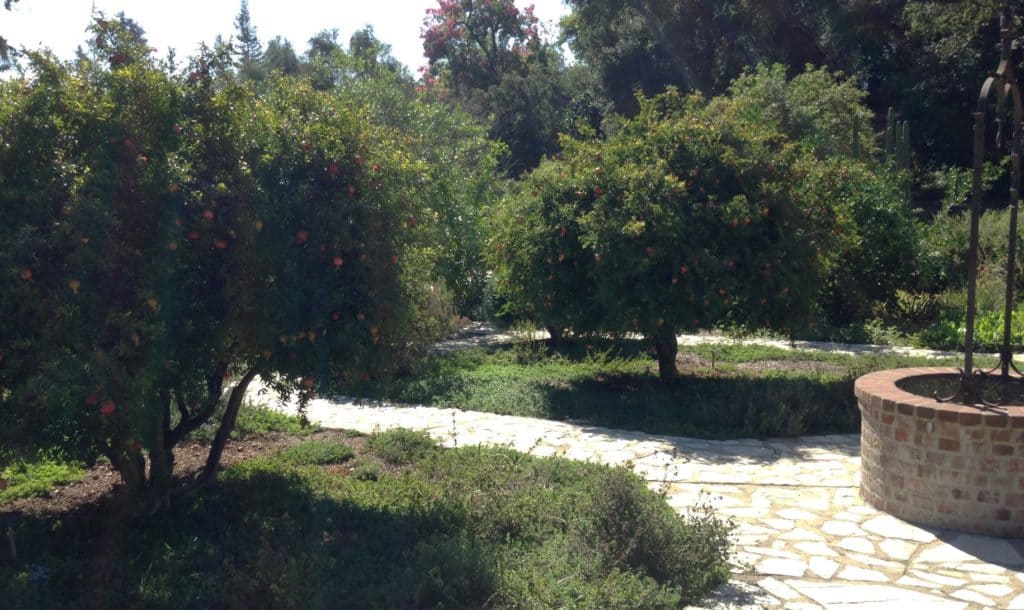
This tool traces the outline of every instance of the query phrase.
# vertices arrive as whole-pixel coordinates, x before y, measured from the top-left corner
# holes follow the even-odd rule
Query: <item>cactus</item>
[[[910,144],[910,129],[908,121],[896,121],[894,110],[891,106],[888,110],[885,134],[885,156],[890,160],[896,169],[906,173],[903,186],[905,203],[909,206],[911,202],[912,181],[909,174],[912,167],[912,158]]]
[[[892,160],[896,167],[901,170],[909,170],[911,166],[910,133],[909,122],[895,120],[895,110],[890,107],[888,111],[885,135],[885,155]]]

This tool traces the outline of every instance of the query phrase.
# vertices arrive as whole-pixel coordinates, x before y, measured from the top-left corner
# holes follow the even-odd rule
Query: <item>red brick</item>
[[[1005,413],[991,412],[987,412],[982,416],[986,426],[997,428],[1004,428],[1008,426],[1009,419]]]
[[[905,430],[897,429],[895,432],[894,439],[899,442],[906,442],[908,439],[908,432]]]
[[[990,439],[995,442],[1006,443],[1011,442],[1011,438],[1013,434],[1010,430],[1006,429],[1001,429],[999,430],[994,430],[990,431]]]
[[[977,495],[978,502],[993,504],[998,504],[1001,499],[1001,495],[999,492],[986,490],[980,490]]]
[[[940,438],[938,442],[938,446],[939,450],[943,451],[958,452],[960,451],[960,442],[961,441],[947,438]]]
[[[915,413],[916,417],[926,420],[934,419],[935,415],[935,410],[933,407],[921,406],[917,406]]]
[[[1012,456],[1014,453],[1014,447],[1010,445],[995,445],[992,449],[994,455],[999,456]]]
[[[910,502],[914,507],[925,510],[930,512],[934,510],[934,499],[927,495],[926,495],[916,493],[911,496]]]
[[[982,424],[982,414],[978,412],[959,412],[959,423],[963,426],[976,426]]]
[[[940,466],[944,465],[946,455],[932,451],[926,453],[926,458],[928,463]],[[1024,482],[1024,479],[1021,480]]]
[[[957,422],[959,418],[959,412],[953,407],[947,407],[937,411],[937,419],[941,422]]]
[[[938,426],[937,435],[952,438],[959,438],[961,434],[965,431],[964,427],[955,422],[940,422]]]

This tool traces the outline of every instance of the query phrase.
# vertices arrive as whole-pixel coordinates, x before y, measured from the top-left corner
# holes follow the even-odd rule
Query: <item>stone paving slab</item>
[[[936,350],[903,346],[895,346],[809,341],[794,341],[766,338],[737,338],[711,333],[687,334],[677,336],[677,343],[683,346],[706,345],[743,345],[771,347],[788,350],[824,351],[849,355],[872,354],[930,358],[963,358],[963,352]],[[523,338],[531,338],[535,340],[544,340],[548,338],[546,331],[537,331],[530,337],[519,334],[499,332],[488,323],[474,322],[459,333],[456,337],[439,343],[435,348],[435,353],[445,353],[460,349],[489,346],[506,345]],[[1024,353],[1013,356],[1015,360],[1024,361]],[[975,355],[998,358],[998,354],[983,354]],[[640,339],[641,335],[627,335],[627,337]]]
[[[875,510],[860,499],[858,492],[860,464],[858,435],[842,435],[765,440],[715,441],[629,432],[580,424],[420,406],[403,406],[362,401],[315,399],[307,407],[307,417],[325,427],[352,429],[366,433],[398,426],[426,431],[446,446],[499,445],[541,456],[557,456],[630,467],[648,481],[650,488],[665,492],[669,504],[681,514],[698,503],[708,503],[721,515],[734,521],[732,570],[735,577],[697,610],[753,609],[758,608],[864,610],[874,609],[965,610],[1024,608],[1024,540],[1005,540],[916,526]],[[259,396],[257,383],[249,395],[254,402],[273,404],[269,394]],[[294,410],[294,405],[273,405],[284,410]]]

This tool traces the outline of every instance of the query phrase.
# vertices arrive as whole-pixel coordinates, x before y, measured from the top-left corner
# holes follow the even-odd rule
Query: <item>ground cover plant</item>
[[[40,455],[34,458],[18,460],[8,464],[0,471],[0,505],[15,499],[47,495],[54,486],[75,482],[85,476],[86,472],[83,464],[63,460],[53,456]]]
[[[541,342],[458,351],[433,357],[421,364],[413,374],[380,384],[341,385],[334,390],[341,394],[372,397],[433,406],[553,419],[569,419],[603,426],[639,430],[649,433],[721,438],[786,436],[831,433],[850,433],[859,431],[859,416],[853,393],[854,379],[871,371],[908,366],[954,366],[961,361],[954,358],[937,359],[865,354],[855,355],[743,345],[681,346],[676,362],[680,377],[670,385],[659,381],[656,363],[643,341],[570,340],[550,349]]]
[[[0,512],[21,510],[28,505],[12,506],[11,502],[20,498],[44,498],[38,504],[53,505],[44,499],[49,498],[56,487],[79,481],[95,472],[89,465],[73,459],[55,449],[50,451],[16,458],[5,452],[0,452],[0,463],[3,467],[0,471]],[[232,441],[261,441],[266,437],[284,435],[295,438],[302,438],[321,431],[320,426],[305,421],[299,416],[280,412],[267,407],[246,402],[240,408],[237,420],[230,437]],[[207,451],[217,433],[218,426],[212,420],[192,431],[185,440],[189,443],[191,451]],[[113,481],[106,480],[93,484],[84,485],[90,489],[81,489],[78,497],[107,493]],[[77,501],[73,498],[66,501],[72,503]],[[100,458],[104,465],[110,464]]]
[[[0,591],[6,604],[19,608],[79,607],[178,608],[184,603],[226,608],[264,607],[285,608],[656,607],[671,608],[685,606],[725,579],[728,525],[700,510],[680,518],[642,480],[625,470],[558,459],[539,459],[504,449],[441,449],[422,434],[399,430],[363,437],[345,434],[299,442],[227,468],[214,483],[175,498],[176,510],[144,516],[123,513],[104,501],[52,519],[24,518],[15,532],[23,550],[17,563],[0,559]],[[362,477],[354,464],[376,464],[378,476]]]

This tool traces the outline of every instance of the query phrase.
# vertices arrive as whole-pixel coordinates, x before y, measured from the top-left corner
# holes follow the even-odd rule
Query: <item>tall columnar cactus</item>
[[[885,135],[885,152],[887,157],[892,159],[897,168],[903,170],[909,170],[911,165],[911,155],[909,139],[910,135],[909,122],[895,120],[895,110],[890,107],[888,111]]]
[[[890,107],[888,111],[885,134],[885,156],[890,159],[897,170],[909,172],[911,165],[910,131],[909,122],[895,120],[895,110]],[[904,179],[904,199],[907,204],[911,204],[911,191],[912,183],[908,174]]]

